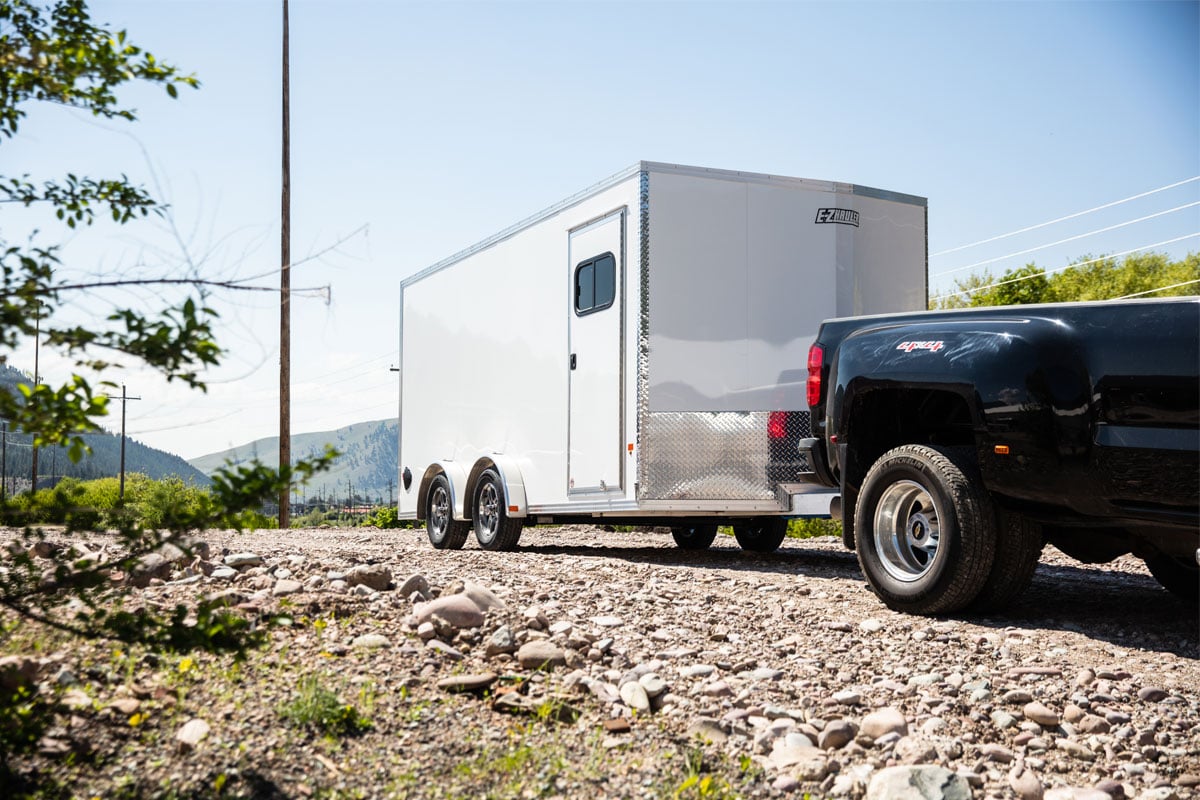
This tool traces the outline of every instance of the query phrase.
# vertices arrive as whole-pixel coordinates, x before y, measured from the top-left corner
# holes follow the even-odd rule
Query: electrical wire
[[[930,257],[937,257],[1018,235],[1119,205],[1200,180],[1200,176],[1195,176],[1190,178],[1089,209],[1064,216],[1059,218],[988,238],[975,242],[954,247],[934,253]]]
[[[1110,299],[1119,300],[1128,299],[1156,293],[1162,291],[1178,288],[1194,284],[1200,283],[1200,279],[1196,279],[1167,286],[1160,287],[1153,289]]]
[[[1019,251],[1002,256],[939,272],[933,273],[930,277],[938,277],[964,271],[991,264],[1011,258],[1024,255],[1101,233],[1110,231],[1200,205],[1200,201],[1194,201],[1177,207],[1138,218],[1062,239],[1057,241]]]

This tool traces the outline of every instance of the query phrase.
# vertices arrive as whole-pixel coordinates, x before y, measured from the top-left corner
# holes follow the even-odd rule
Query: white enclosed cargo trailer
[[[925,309],[927,293],[926,199],[849,184],[643,162],[401,282],[399,516],[423,521],[435,547],[462,547],[472,529],[485,549],[513,548],[524,525],[583,520],[670,526],[681,547],[707,548],[719,523],[733,525],[741,546],[766,552],[780,545],[788,516],[826,514],[829,497],[793,480],[805,468],[794,446],[807,431],[806,364],[808,348],[824,318]]]

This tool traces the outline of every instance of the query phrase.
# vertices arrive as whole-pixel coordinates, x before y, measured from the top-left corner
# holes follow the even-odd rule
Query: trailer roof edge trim
[[[927,207],[927,198],[848,183],[682,165],[660,162],[640,161],[528,217],[473,245],[415,273],[401,281],[401,289],[428,276],[511,237],[528,227],[555,215],[583,201],[593,195],[612,187],[641,173],[670,173],[724,180],[765,184],[783,184],[827,191],[839,192]]]

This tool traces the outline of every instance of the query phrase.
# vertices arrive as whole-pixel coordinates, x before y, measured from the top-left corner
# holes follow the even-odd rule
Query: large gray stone
[[[527,669],[550,669],[557,666],[562,666],[566,664],[565,652],[560,648],[545,640],[533,640],[521,646],[516,655],[517,660],[521,667]]]
[[[860,728],[861,733],[873,740],[878,739],[890,733],[896,733],[902,736],[907,735],[908,729],[906,718],[899,710],[891,707],[885,707],[869,714],[863,719]]]
[[[866,800],[972,800],[972,789],[965,778],[942,767],[930,765],[888,767],[879,771],[871,779],[865,796]]]
[[[465,594],[454,594],[440,597],[426,603],[418,604],[415,608],[415,614],[419,623],[428,621],[444,624],[454,628],[474,628],[484,624],[485,618],[483,611]]]
[[[344,578],[348,586],[364,585],[376,591],[386,591],[391,583],[392,577],[390,569],[383,565],[360,564],[347,571]]]

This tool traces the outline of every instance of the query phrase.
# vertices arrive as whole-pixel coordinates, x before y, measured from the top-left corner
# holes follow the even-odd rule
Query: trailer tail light
[[[806,398],[810,408],[815,407],[819,404],[822,392],[821,377],[823,365],[823,348],[818,344],[814,343],[810,348],[807,363],[808,375],[806,385]]]
[[[787,429],[787,418],[788,412],[782,411],[774,411],[769,414],[767,430],[769,439],[782,439],[786,437]]]

